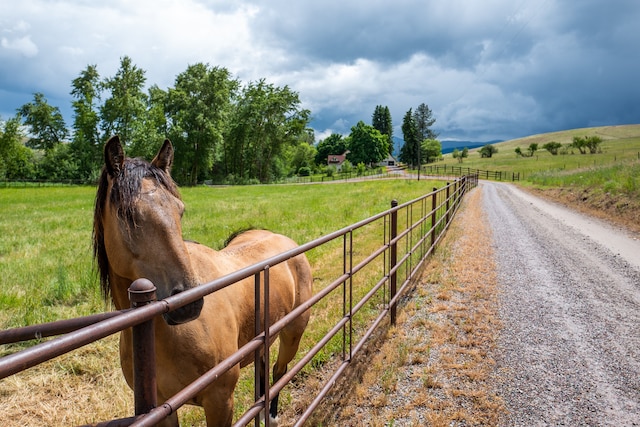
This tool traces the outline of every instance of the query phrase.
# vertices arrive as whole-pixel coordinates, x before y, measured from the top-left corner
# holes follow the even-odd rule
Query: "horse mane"
[[[231,242],[234,239],[245,232],[256,229],[256,227],[250,226],[248,227],[242,228],[235,231],[230,234],[225,241],[223,245],[223,247],[227,247]]]
[[[111,204],[117,207],[116,215],[130,230],[134,225],[134,214],[135,204],[140,193],[142,180],[146,178],[151,178],[177,198],[181,198],[177,186],[168,172],[140,158],[126,158],[123,166],[113,178],[111,192],[108,191],[109,184],[107,167],[103,167],[99,180],[95,202],[93,236],[93,254],[98,270],[103,298],[108,299],[110,295],[109,276],[109,263],[104,242],[104,228],[103,221],[107,197],[110,197]]]

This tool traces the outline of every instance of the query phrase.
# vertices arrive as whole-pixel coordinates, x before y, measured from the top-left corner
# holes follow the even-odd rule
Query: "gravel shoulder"
[[[369,353],[342,383],[337,392],[319,411],[321,415],[310,425],[371,426],[560,426],[640,426],[640,241],[633,234],[531,194],[507,183],[483,182],[465,200],[441,247],[435,252],[420,281],[404,303],[397,326],[388,330]]]
[[[504,399],[508,412],[501,425],[594,425],[637,426],[640,422],[640,242],[624,231],[528,194],[511,185],[485,182],[483,186],[483,206],[493,232],[493,241],[500,293],[499,300],[499,315],[503,326],[497,341],[495,380],[498,394]]]

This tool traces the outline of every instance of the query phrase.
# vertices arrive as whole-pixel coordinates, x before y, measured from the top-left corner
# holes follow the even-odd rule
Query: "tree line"
[[[0,123],[0,179],[73,179],[88,182],[96,181],[102,162],[102,150],[104,143],[110,136],[118,134],[124,142],[127,156],[151,158],[164,138],[170,138],[175,148],[174,178],[180,183],[190,185],[207,180],[226,180],[267,182],[290,172],[298,151],[305,151],[313,141],[313,132],[308,127],[310,112],[302,107],[298,94],[287,86],[281,87],[260,80],[245,84],[233,78],[226,68],[199,63],[190,66],[176,77],[174,86],[163,90],[155,84],[145,91],[146,73],[126,56],[121,58],[119,68],[114,76],[101,78],[96,65],[88,65],[71,84],[73,121],[69,129],[58,107],[50,105],[42,93],[35,93],[32,101],[18,108],[15,116]]]
[[[176,76],[173,87],[163,89],[154,84],[145,91],[146,72],[134,64],[130,57],[124,56],[114,76],[101,77],[96,65],[88,65],[71,83],[73,123],[68,127],[58,107],[50,105],[43,93],[35,93],[32,101],[18,108],[15,116],[0,122],[0,179],[30,179],[95,181],[100,172],[103,145],[110,136],[119,134],[128,156],[151,158],[164,138],[170,138],[175,148],[174,177],[180,184],[191,185],[207,181],[230,183],[270,182],[304,171],[322,171],[326,166],[328,155],[349,152],[347,158],[354,165],[373,166],[393,152],[393,125],[388,107],[380,105],[374,110],[371,126],[361,121],[352,127],[350,135],[333,134],[316,145],[314,133],[309,127],[312,112],[302,108],[298,93],[286,86],[281,87],[268,83],[263,79],[245,83],[233,78],[226,68],[197,63]],[[430,127],[435,121],[427,105],[422,104],[412,116],[416,139],[436,138]],[[407,134],[403,123],[405,142],[400,154],[401,160],[413,164],[414,148],[413,133]],[[434,155],[428,149],[420,151],[426,160]]]

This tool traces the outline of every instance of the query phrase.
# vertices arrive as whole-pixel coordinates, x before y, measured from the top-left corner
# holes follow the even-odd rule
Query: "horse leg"
[[[266,391],[265,387],[266,367],[265,359],[264,355],[259,358],[259,396],[265,396]],[[260,420],[263,421],[265,416],[266,410],[262,410],[260,413]],[[266,397],[265,400],[266,402]]]
[[[179,421],[178,416],[176,412],[175,412],[170,415],[170,416],[166,418],[162,421],[155,425],[158,427],[179,427]]]
[[[273,367],[273,383],[275,383],[284,376],[288,369],[288,363],[294,358],[299,346],[302,334],[297,328],[293,331],[289,330],[285,327],[279,334],[279,350],[277,359]],[[269,412],[272,424],[273,425],[277,425],[278,404],[279,395],[278,393],[271,402]]]
[[[232,425],[233,419],[233,410],[234,406],[233,397],[234,390],[240,374],[240,368],[237,364],[235,367],[225,373],[208,388],[204,391],[200,402],[204,409],[207,423],[207,427],[228,427]]]

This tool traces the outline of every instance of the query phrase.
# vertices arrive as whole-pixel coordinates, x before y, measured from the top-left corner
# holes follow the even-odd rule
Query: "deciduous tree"
[[[351,127],[349,150],[347,157],[352,164],[356,165],[360,163],[367,165],[373,165],[385,159],[389,152],[389,144],[388,137],[382,134],[372,126],[366,125],[363,121],[359,121],[356,126]]]
[[[422,151],[421,158],[425,159],[427,163],[439,158],[442,154],[442,147],[441,143],[437,140],[433,139],[426,139],[421,143]]]
[[[0,121],[0,178],[12,180],[15,179],[30,179],[34,177],[35,170],[32,150],[23,145],[22,141],[24,137],[21,127],[21,119],[17,116],[4,121]]]
[[[288,86],[278,87],[263,80],[256,82],[250,82],[242,91],[233,109],[223,155],[223,162],[227,173],[243,179],[257,179],[261,182],[268,182],[284,172],[281,166],[281,155],[285,147],[294,144],[306,133],[310,115],[310,111],[301,108],[298,93],[291,90]]]
[[[59,108],[50,105],[42,93],[35,93],[33,101],[24,105],[18,109],[19,117],[23,119],[23,124],[27,126],[29,130],[29,139],[27,143],[29,147],[40,149],[49,150],[64,140],[67,136],[67,131],[65,123]]]
[[[315,161],[316,165],[327,165],[327,160],[329,155],[342,155],[347,149],[347,141],[341,134],[333,133],[323,140],[318,143],[316,156],[315,157]]]
[[[128,146],[134,144],[134,138],[146,138],[141,132],[137,132],[146,112],[147,98],[143,90],[146,80],[145,71],[134,65],[130,57],[126,56],[121,59],[120,66],[114,77],[106,78],[102,84],[102,88],[107,91],[108,96],[100,109],[101,127],[106,137],[118,134],[121,140]]]
[[[175,87],[169,90],[167,97],[167,112],[170,124],[169,134],[176,147],[176,175],[181,181],[193,186],[210,172],[215,159],[219,152],[218,148],[222,145],[223,134],[231,108],[230,101],[238,86],[238,82],[232,78],[227,68],[211,67],[201,62],[190,66],[176,77]]]
[[[89,65],[77,78],[72,81],[72,89],[71,94],[73,98],[72,107],[74,113],[73,126],[73,138],[70,145],[71,154],[76,158],[79,176],[83,179],[89,179],[92,175],[96,175],[102,158],[99,127],[100,117],[98,112],[100,99],[100,77],[96,65]]]
[[[491,158],[494,154],[498,152],[498,150],[495,146],[491,144],[486,144],[488,145],[483,146],[479,151],[482,158]]]
[[[551,141],[543,145],[542,148],[546,150],[551,154],[553,155],[557,155],[558,154],[558,150],[562,147],[561,143],[555,141]]]
[[[468,148],[466,147],[462,149],[464,150],[458,150],[457,148],[453,150],[452,155],[453,158],[458,160],[459,163],[462,163],[464,158],[468,158]]]
[[[600,144],[602,143],[602,139],[598,136],[581,137],[575,136],[571,145],[571,146],[578,149],[581,154],[586,154],[587,150],[592,154],[594,154],[598,152]]]

